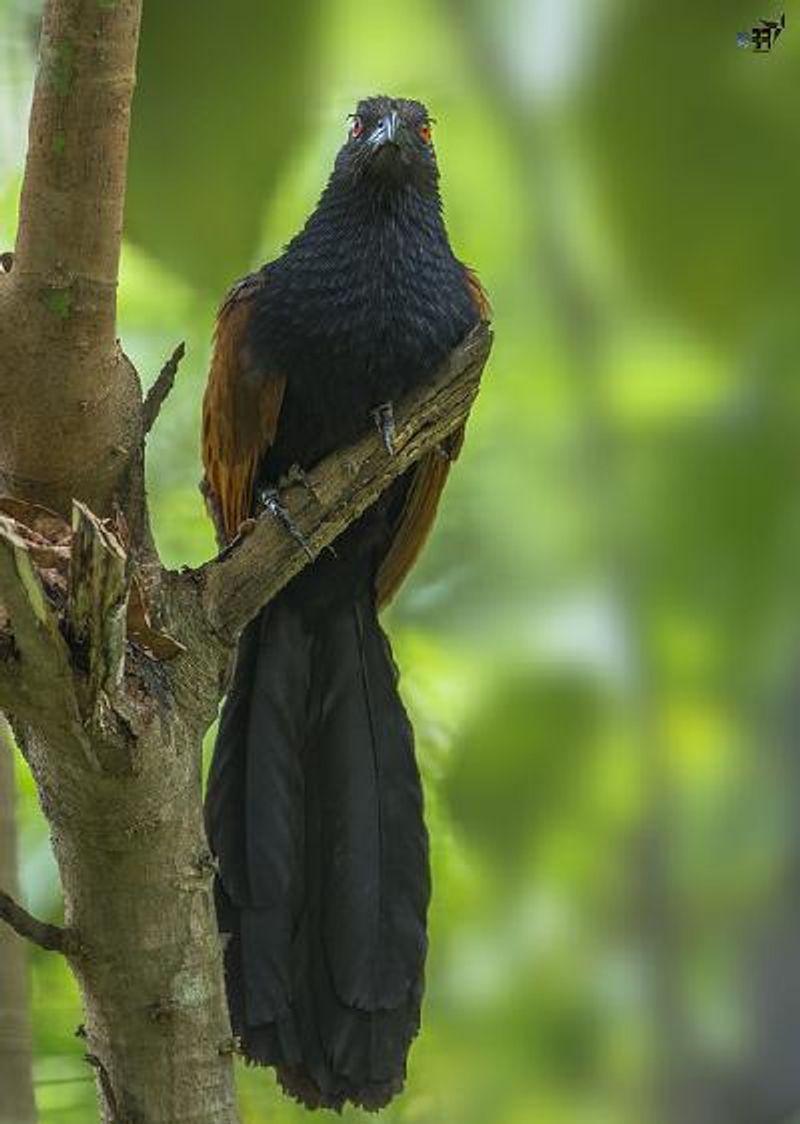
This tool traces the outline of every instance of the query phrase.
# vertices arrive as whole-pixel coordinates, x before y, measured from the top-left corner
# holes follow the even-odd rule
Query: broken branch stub
[[[44,588],[38,571],[31,556],[29,544],[19,532],[20,526],[12,519],[0,514],[0,596],[7,628],[11,632],[15,652],[43,677],[60,674],[69,667],[69,652],[59,630],[57,616]]]
[[[47,951],[57,951],[67,955],[78,954],[79,946],[76,935],[70,930],[43,922],[34,917],[19,905],[10,894],[0,889],[0,920],[9,926],[20,936]]]
[[[76,661],[86,676],[86,703],[91,712],[102,692],[111,696],[121,683],[124,670],[127,607],[129,588],[127,556],[118,538],[84,505],[76,501],[73,507],[73,527],[67,609],[67,628]]]

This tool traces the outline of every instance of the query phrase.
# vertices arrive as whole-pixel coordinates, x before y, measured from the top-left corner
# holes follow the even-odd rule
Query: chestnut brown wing
[[[285,387],[285,377],[255,366],[247,341],[247,327],[253,311],[254,298],[265,282],[261,274],[252,274],[235,285],[222,304],[217,317],[212,358],[203,404],[202,431],[202,454],[207,492],[213,505],[212,514],[224,539],[228,541],[234,537],[239,526],[251,513],[252,491],[259,462],[275,439]]]
[[[391,544],[380,565],[376,578],[376,594],[379,608],[385,606],[395,594],[413,566],[433,526],[439,503],[452,463],[457,457],[463,444],[464,430],[463,424],[451,434],[443,445],[422,457],[416,467],[401,511],[397,520]],[[489,321],[491,317],[491,306],[487,295],[474,271],[465,266],[466,282],[481,321]]]

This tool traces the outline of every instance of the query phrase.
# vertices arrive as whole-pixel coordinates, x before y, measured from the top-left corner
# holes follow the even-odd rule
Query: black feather
[[[308,615],[287,595],[277,598],[244,635],[232,686],[224,709],[209,784],[207,815],[210,842],[220,861],[218,908],[221,928],[231,935],[226,950],[226,973],[233,1026],[250,1061],[279,1066],[283,1083],[308,1100],[339,1108],[347,1100],[377,1108],[403,1084],[408,1047],[418,1028],[426,943],[425,921],[430,888],[420,780],[413,749],[413,734],[397,690],[396,671],[369,592],[326,613]]]

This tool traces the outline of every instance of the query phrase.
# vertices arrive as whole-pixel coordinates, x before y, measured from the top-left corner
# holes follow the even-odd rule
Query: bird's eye
[[[355,116],[352,121],[350,134],[353,139],[357,139],[364,133],[364,124],[362,120],[359,116]]]
[[[431,142],[432,132],[430,123],[426,122],[419,126],[418,132],[420,137],[425,144],[429,144]]]

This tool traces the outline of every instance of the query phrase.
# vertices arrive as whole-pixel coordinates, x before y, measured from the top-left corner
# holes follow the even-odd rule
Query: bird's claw
[[[389,456],[395,455],[395,446],[396,426],[392,401],[377,406],[371,413],[385,446]]]
[[[290,535],[301,547],[309,559],[314,561],[314,555],[305,537],[293,521],[282,501],[278,488],[272,487],[263,487],[258,494],[259,502],[263,510],[276,518]]]

